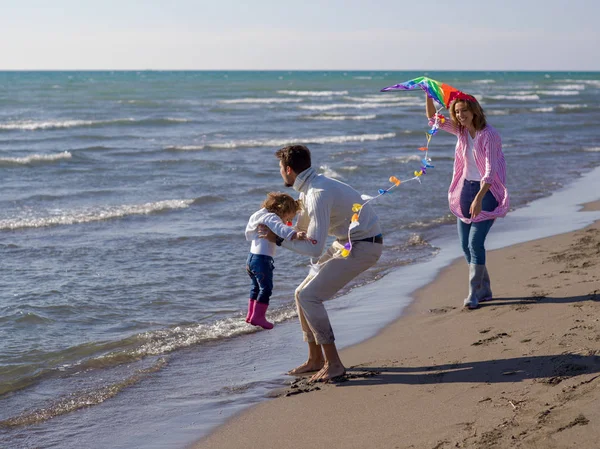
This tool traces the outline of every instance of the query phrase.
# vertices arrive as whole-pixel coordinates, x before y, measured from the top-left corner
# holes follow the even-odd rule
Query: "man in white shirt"
[[[347,257],[341,257],[340,246],[348,242],[348,232],[353,214],[353,204],[364,202],[358,192],[346,184],[319,174],[311,167],[311,155],[309,149],[302,145],[291,145],[278,150],[275,155],[279,159],[280,173],[286,186],[298,191],[303,205],[296,226],[297,230],[307,232],[307,240],[284,241],[263,227],[260,234],[279,245],[301,254],[310,256],[317,264],[296,290],[295,297],[300,323],[309,351],[307,362],[288,372],[293,376],[317,371],[310,381],[325,381],[344,375],[345,368],[339,357],[332,328],[323,302],[331,298],[345,285],[361,273],[375,264],[381,256],[383,243],[378,217],[368,203],[361,209],[359,224],[351,229],[352,250]],[[328,235],[336,237],[336,241],[323,253]]]

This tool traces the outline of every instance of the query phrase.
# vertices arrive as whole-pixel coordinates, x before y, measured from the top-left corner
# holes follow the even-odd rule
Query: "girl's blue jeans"
[[[486,261],[485,242],[488,233],[494,222],[493,219],[467,224],[458,219],[457,220],[458,233],[461,246],[468,264],[485,265]],[[464,217],[470,218],[470,206],[480,189],[480,181],[469,181],[465,180],[461,191],[460,204]],[[489,190],[484,197],[482,203],[482,211],[492,211],[498,207],[498,202]]]
[[[252,285],[250,292],[250,299],[266,304],[269,304],[270,297],[273,289],[273,279],[274,261],[271,256],[263,255],[258,255],[250,253],[247,260],[247,272],[251,279]]]

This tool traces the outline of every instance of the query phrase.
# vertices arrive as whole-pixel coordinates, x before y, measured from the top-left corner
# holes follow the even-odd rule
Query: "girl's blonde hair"
[[[295,200],[294,198],[287,194],[279,192],[270,192],[261,206],[269,212],[274,213],[282,218],[289,213],[293,213],[295,214],[303,208],[300,200]]]
[[[456,116],[455,109],[456,104],[460,103],[464,103],[469,111],[473,114],[473,125],[475,130],[479,131],[486,127],[486,119],[485,114],[482,108],[476,99],[471,100],[458,99],[453,102],[450,107],[450,113],[452,122],[460,127],[462,127]]]

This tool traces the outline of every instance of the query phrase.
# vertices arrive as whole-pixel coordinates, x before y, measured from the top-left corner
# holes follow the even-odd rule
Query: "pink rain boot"
[[[265,329],[273,329],[273,324],[267,321],[265,315],[268,308],[268,304],[261,303],[257,301],[255,304],[254,312],[250,320],[250,324],[261,327]]]
[[[255,305],[257,301],[253,299],[249,299],[248,304],[248,310],[247,315],[245,321],[250,324],[250,320],[254,312],[255,306]]]

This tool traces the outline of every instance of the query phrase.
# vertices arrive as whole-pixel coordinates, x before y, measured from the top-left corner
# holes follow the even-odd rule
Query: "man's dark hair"
[[[284,167],[289,167],[297,174],[298,174],[311,167],[311,154],[309,149],[303,145],[291,145],[282,148],[276,151],[275,155],[282,163]]]

